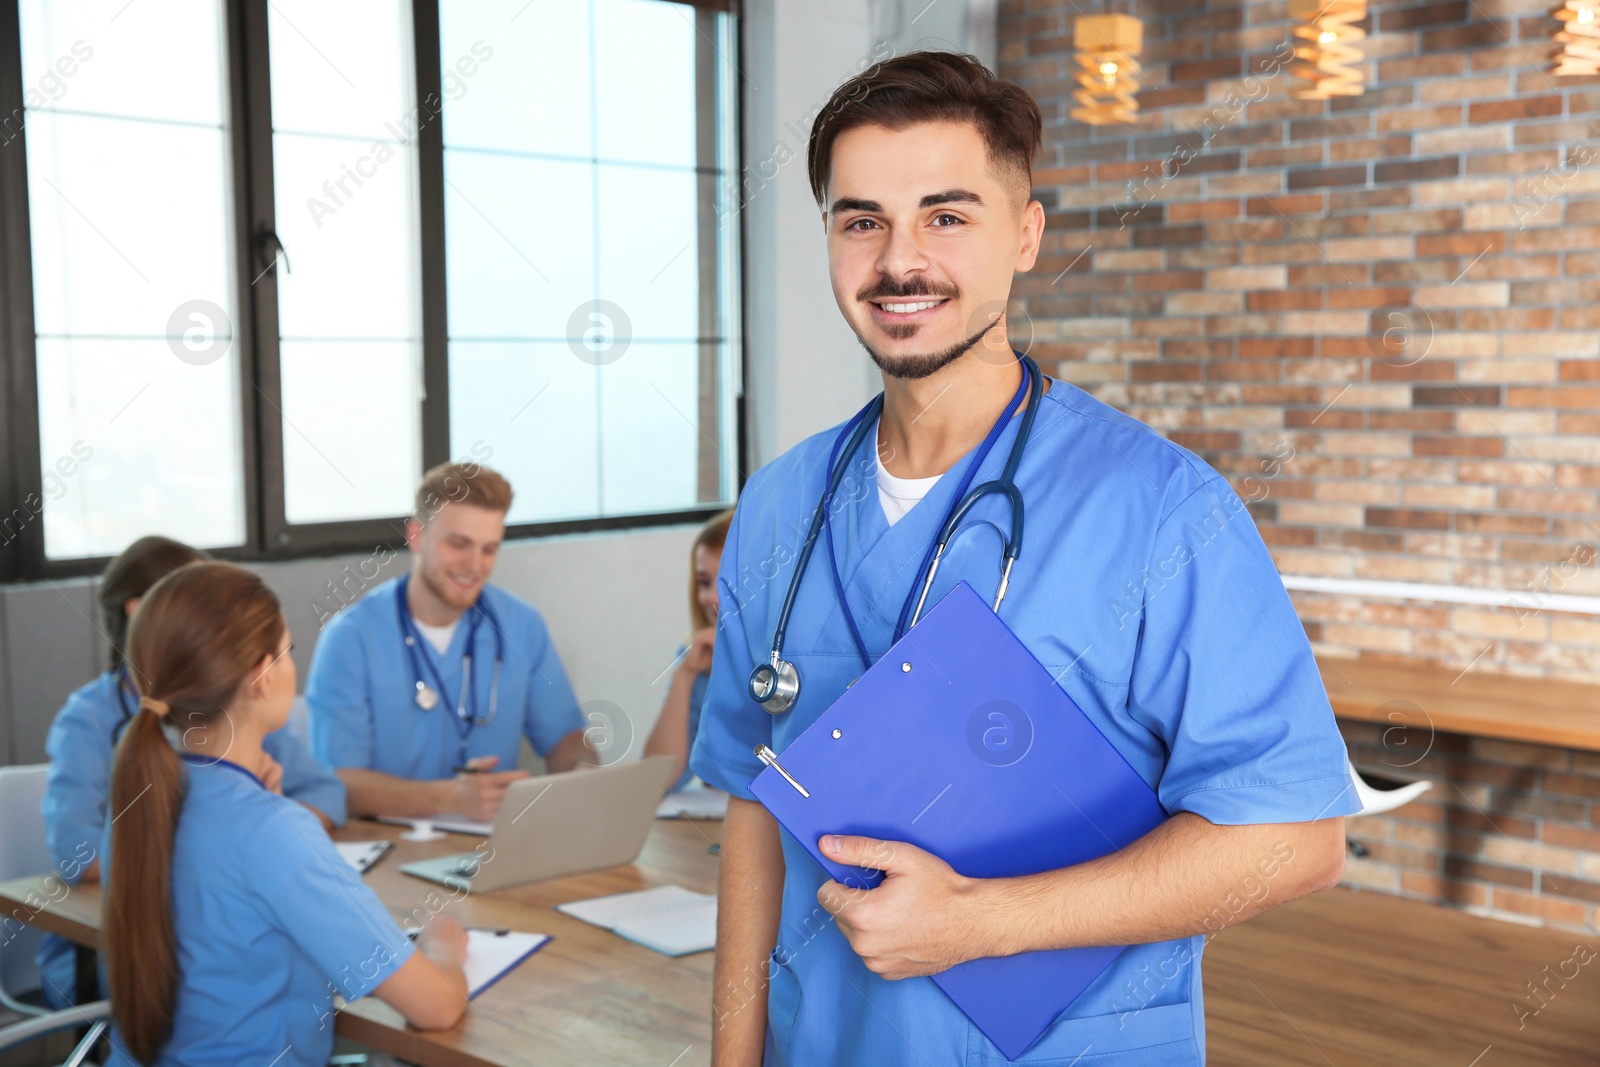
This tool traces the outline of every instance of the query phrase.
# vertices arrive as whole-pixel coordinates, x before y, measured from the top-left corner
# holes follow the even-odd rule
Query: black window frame
[[[245,544],[209,550],[218,558],[247,562],[292,560],[404,546],[404,516],[292,525],[286,521],[277,302],[275,222],[267,0],[224,0],[237,318],[234,328],[239,390]],[[109,556],[46,559],[24,112],[19,0],[0,0],[0,253],[0,515],[1,524],[31,500],[41,509],[13,535],[1,525],[0,584],[98,574]],[[442,121],[423,121],[417,136],[423,387],[420,427],[423,470],[450,458],[444,156]],[[507,540],[702,522],[727,505],[710,503],[665,511],[507,524]],[[411,0],[417,101],[443,100],[439,0]],[[700,59],[697,76],[704,91],[708,71],[715,70],[714,16],[740,14],[738,0],[661,0],[694,9]],[[746,396],[739,384],[748,379],[748,354],[741,331],[736,343],[740,382],[718,382],[717,390],[733,390],[734,496],[746,481]],[[701,197],[699,234],[703,284],[707,242],[716,245],[715,203]],[[744,321],[746,245],[741,239],[731,256],[739,272],[735,314]],[[709,184],[728,183],[743,172],[742,127],[732,139],[728,171]],[[742,116],[744,103],[743,78],[734,77],[727,93]],[[743,18],[735,24],[736,47],[742,46]],[[702,448],[699,481],[705,483],[707,462]],[[708,107],[715,111],[719,102],[713,89]]]

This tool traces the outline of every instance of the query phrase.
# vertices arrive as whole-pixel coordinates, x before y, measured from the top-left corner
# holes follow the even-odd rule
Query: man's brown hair
[[[510,484],[501,474],[479,464],[450,462],[436,466],[425,473],[415,496],[415,517],[425,524],[448,503],[465,504],[504,514],[510,510],[513,494]]]
[[[845,131],[870,124],[896,131],[924,122],[969,122],[975,125],[987,149],[990,165],[1015,188],[1018,206],[1027,203],[1031,187],[1031,166],[1042,146],[1042,116],[1036,101],[1020,86],[997,77],[972,56],[958,53],[919,51],[880,62],[838,87],[813,124],[807,158],[811,189],[819,205],[825,205],[833,142]]]

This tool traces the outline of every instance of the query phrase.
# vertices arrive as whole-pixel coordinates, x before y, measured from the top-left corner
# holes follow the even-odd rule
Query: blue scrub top
[[[1219,475],[1193,454],[1066,382],[1050,382],[1016,479],[1027,506],[1024,546],[999,615],[1159,795],[1168,814],[1189,810],[1217,824],[1293,822],[1352,814],[1359,806],[1350,785],[1345,750],[1302,626],[1244,504]],[[707,704],[691,756],[691,769],[709,783],[743,799],[761,766],[752,749],[765,742],[780,754],[863,670],[829,575],[826,546],[819,544],[797,597],[784,651],[803,678],[799,699],[789,712],[772,717],[747,695],[748,672],[769,657],[772,634],[810,516],[824,489],[836,427],[803,442],[753,476],[742,493],[719,568],[720,618]],[[769,966],[769,1065],[1004,1064],[1005,1058],[927,977],[890,982],[868,972],[814,895],[828,874],[784,831],[785,879],[778,941]],[[1016,1063],[1197,1065],[1205,1063],[1199,937],[1130,947]],[[891,528],[877,498],[873,449],[864,444],[839,491],[833,519],[840,573],[869,652],[880,657],[971,455],[959,462]],[[961,579],[992,601],[1009,511],[1002,497],[991,496],[975,507],[950,545],[928,602],[931,607]],[[1013,418],[977,474],[975,483],[999,477],[1020,420]]]
[[[695,676],[688,699],[688,738],[691,746],[697,734],[710,676],[708,672],[701,672]],[[673,792],[681,790],[690,784],[694,777],[694,773],[686,761],[684,769],[668,792]],[[681,645],[678,650],[674,660],[681,659],[688,649],[688,645]]]
[[[456,627],[448,650],[442,657],[426,638],[418,642],[419,651],[431,661],[445,687],[435,708],[423,711],[415,702],[416,667],[404,642],[395,578],[376,587],[330,620],[317,642],[306,686],[313,754],[335,768],[361,767],[408,779],[431,780],[452,777],[461,755],[456,711],[471,620],[464,616]],[[468,733],[465,758],[496,755],[500,771],[517,768],[521,736],[543,757],[567,734],[585,726],[581,711],[543,619],[531,605],[492,585],[481,592],[503,632],[503,659],[494,718]],[[479,716],[487,716],[496,647],[493,623],[486,617],[478,627],[472,661],[472,682]],[[436,686],[431,673],[424,680]]]
[[[171,1038],[156,1059],[162,1067],[234,1067],[247,1063],[288,1067],[323,1067],[334,1049],[334,993],[350,1001],[366,995],[396,972],[416,951],[375,894],[341,858],[313,815],[300,805],[264,789],[254,775],[233,763],[184,757],[186,788],[175,839],[171,883],[179,978]],[[135,1067],[113,1027],[111,1064]]]
[[[111,774],[116,744],[137,707],[137,697],[123,685],[121,671],[109,671],[72,693],[52,724],[45,744],[50,766],[42,805],[47,845],[58,873],[70,884],[76,884],[83,869],[99,857],[98,849],[107,823]],[[313,759],[304,741],[286,728],[266,736],[263,749],[282,766],[282,794],[324,814],[341,827],[347,818],[346,791],[336,774]],[[46,934],[36,956],[42,979],[42,993],[53,1008],[74,1002],[75,954],[71,941]]]

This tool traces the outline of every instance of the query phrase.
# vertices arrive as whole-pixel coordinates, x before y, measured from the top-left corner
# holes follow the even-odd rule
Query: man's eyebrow
[[[919,207],[926,208],[952,203],[970,203],[981,206],[983,202],[982,198],[976,193],[965,189],[952,189],[939,193],[925,196],[921,199]]]
[[[878,202],[859,198],[845,197],[837,200],[832,205],[831,212],[835,214],[847,211],[861,211],[871,213],[882,213],[882,206]]]
[[[970,203],[981,207],[984,202],[978,194],[969,190],[956,188],[937,193],[925,195],[919,202],[919,208],[927,208],[954,203]],[[852,197],[843,197],[833,203],[831,210],[835,214],[848,211],[858,211],[870,213],[882,213],[883,209],[880,202]]]

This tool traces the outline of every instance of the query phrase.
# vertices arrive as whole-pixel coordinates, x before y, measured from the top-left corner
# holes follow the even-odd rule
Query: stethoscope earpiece
[[[775,715],[787,711],[797,699],[800,686],[798,671],[791,662],[775,657],[773,663],[763,663],[754,668],[748,681],[751,697],[769,713]]]

